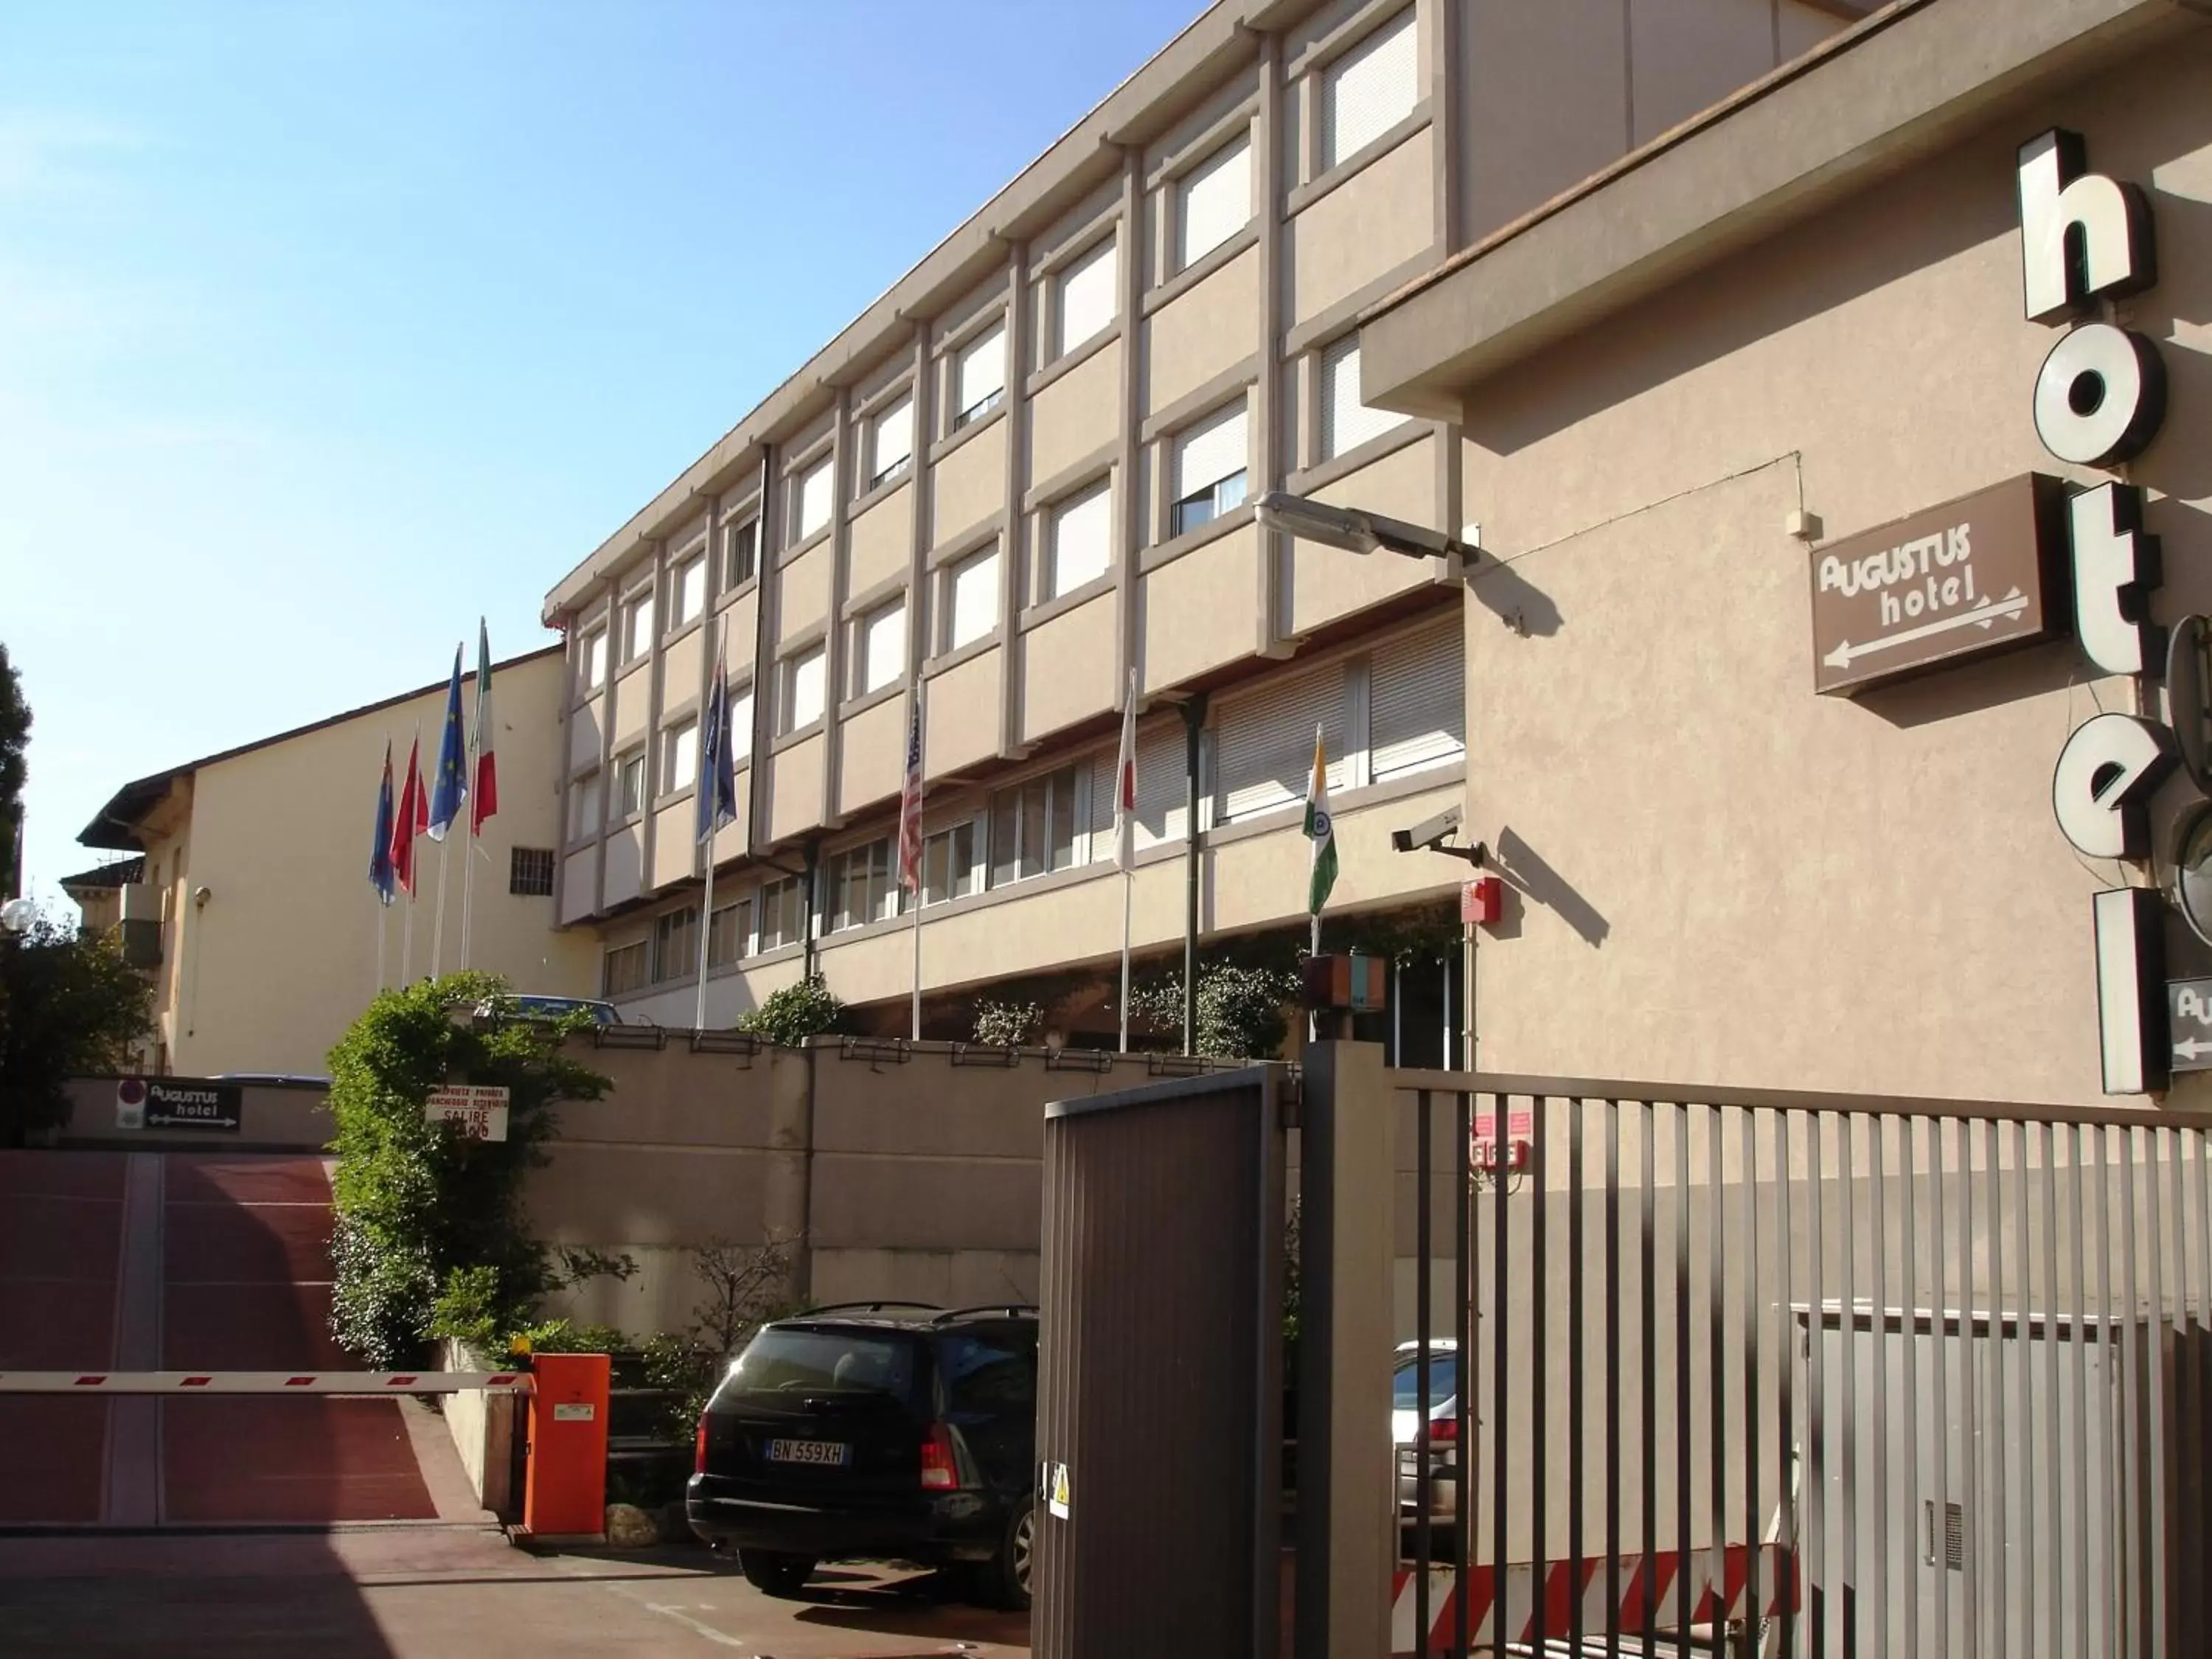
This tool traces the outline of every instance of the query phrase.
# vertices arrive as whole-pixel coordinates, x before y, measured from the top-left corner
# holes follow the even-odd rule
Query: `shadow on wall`
[[[1504,912],[1495,933],[1500,938],[1519,937],[1526,906],[1535,903],[1555,913],[1580,939],[1593,947],[1601,947],[1611,931],[1611,922],[1513,829],[1502,829],[1492,850],[1492,863],[1506,881],[1507,892]]]
[[[1559,632],[1564,620],[1553,598],[1524,578],[1513,564],[1488,562],[1479,566],[1467,580],[1468,591],[1475,600],[1495,615],[1504,625],[1522,636],[1551,637]]]

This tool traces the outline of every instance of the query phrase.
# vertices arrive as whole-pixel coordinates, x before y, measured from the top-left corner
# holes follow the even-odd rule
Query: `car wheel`
[[[780,1598],[791,1598],[798,1595],[815,1570],[816,1557],[747,1549],[739,1551],[739,1566],[745,1578],[765,1594]]]
[[[1028,1611],[1031,1604],[1031,1570],[1035,1545],[1034,1502],[1025,1496],[1011,1516],[1002,1537],[998,1554],[984,1566],[981,1577],[986,1598],[991,1605],[1012,1611]]]

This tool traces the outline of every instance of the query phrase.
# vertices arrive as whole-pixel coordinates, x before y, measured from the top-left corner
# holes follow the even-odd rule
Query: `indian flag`
[[[1338,874],[1338,859],[1327,799],[1326,761],[1322,727],[1317,724],[1315,751],[1304,812],[1304,832],[1312,845],[1309,900],[1309,914],[1317,917],[1322,910]]]

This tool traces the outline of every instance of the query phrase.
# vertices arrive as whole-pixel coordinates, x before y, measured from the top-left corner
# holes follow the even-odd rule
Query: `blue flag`
[[[389,907],[394,901],[397,882],[392,852],[394,803],[391,745],[388,740],[377,805],[374,841],[368,877],[382,903]]]
[[[461,714],[461,675],[462,647],[457,645],[450,683],[444,730],[435,775],[427,834],[434,841],[442,841],[461,809],[468,793],[466,751]]]
[[[708,842],[715,833],[737,819],[734,772],[734,747],[730,726],[730,703],[725,662],[718,656],[714,678],[702,718],[700,775],[696,801],[696,840]]]

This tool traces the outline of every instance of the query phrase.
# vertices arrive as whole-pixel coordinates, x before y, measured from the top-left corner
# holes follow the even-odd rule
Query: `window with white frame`
[[[1056,321],[1055,360],[1091,339],[1113,325],[1117,313],[1117,238],[1110,235],[1066,266],[1055,278]]]
[[[653,597],[649,587],[627,599],[623,607],[623,661],[626,664],[648,654],[653,640],[654,611]]]
[[[1321,728],[1331,789],[1348,787],[1346,672],[1341,662],[1291,676],[1220,704],[1217,719],[1216,822],[1232,823],[1303,802],[1309,786],[1317,727]]]
[[[641,747],[617,760],[617,792],[615,802],[615,817],[625,818],[641,811],[645,801],[646,757]]]
[[[1249,136],[1241,136],[1212,154],[1182,178],[1176,188],[1177,270],[1187,268],[1241,231],[1253,217]]]
[[[731,688],[730,696],[729,740],[732,765],[743,765],[749,761],[752,746],[755,709],[753,688],[750,683]]]
[[[693,976],[696,969],[699,947],[699,911],[696,906],[689,906],[660,915],[655,921],[653,957],[653,977],[655,983]]]
[[[1370,770],[1375,782],[1463,762],[1465,752],[1465,642],[1461,625],[1455,618],[1376,647],[1369,674]]]
[[[700,747],[700,727],[696,717],[675,723],[664,731],[660,785],[664,793],[672,793],[691,786],[697,779]]]
[[[1320,359],[1320,455],[1324,459],[1334,458],[1399,428],[1407,417],[1396,412],[1369,407],[1361,401],[1361,353],[1358,336],[1352,335],[1325,349]]]
[[[1051,512],[1042,598],[1054,598],[1070,592],[1105,574],[1111,566],[1111,480],[1103,480],[1092,487],[1058,504]]]
[[[787,735],[817,722],[823,714],[825,691],[825,653],[819,643],[780,660],[777,704],[778,735]]]
[[[1243,504],[1246,498],[1249,449],[1246,402],[1242,397],[1185,431],[1175,442],[1172,472],[1174,495],[1169,533],[1176,537],[1194,529]]]
[[[797,482],[794,493],[797,520],[794,541],[802,542],[829,526],[833,507],[834,472],[832,459],[827,456],[806,471]]]
[[[672,574],[670,586],[670,614],[667,624],[672,632],[703,614],[708,590],[707,557],[702,546],[699,551],[680,560]]]
[[[742,959],[749,951],[751,927],[752,901],[749,896],[715,907],[709,925],[708,944],[708,966],[711,968],[727,966]]]
[[[1414,9],[1409,7],[1393,21],[1373,32],[1323,70],[1321,89],[1321,165],[1323,172],[1342,163],[1412,113],[1419,102],[1418,43]]]
[[[902,396],[872,420],[869,436],[870,462],[868,489],[878,488],[905,472],[911,463],[914,444],[914,401],[911,394]]]
[[[922,862],[923,902],[926,905],[939,903],[981,890],[982,868],[977,854],[978,823],[975,819],[965,819],[925,838]]]
[[[990,818],[991,885],[997,887],[1066,867],[1074,862],[1076,829],[1084,818],[1078,799],[1079,793],[1087,793],[1089,780],[1085,769],[1070,765],[997,792],[992,798]]]
[[[906,670],[907,615],[902,597],[878,605],[856,617],[854,625],[850,696],[861,696],[897,683]]]
[[[1002,324],[994,325],[958,351],[954,367],[951,430],[958,430],[994,410],[1003,399],[1006,372],[1006,332]]]
[[[570,842],[582,841],[596,834],[601,827],[601,779],[596,770],[572,780],[569,787],[568,834]]]
[[[826,931],[833,932],[858,927],[896,915],[899,892],[892,877],[890,838],[880,838],[833,854],[825,864],[828,902]]]
[[[609,948],[603,953],[602,995],[610,998],[644,988],[648,982],[650,969],[650,941],[640,939],[627,945]]]
[[[751,580],[757,573],[759,540],[759,520],[757,515],[740,519],[733,515],[725,519],[720,528],[721,588],[726,592],[735,588]]]
[[[580,643],[578,688],[580,693],[588,693],[599,688],[605,681],[607,665],[607,635],[605,629],[597,629],[583,635]]]
[[[995,543],[949,566],[944,579],[945,602],[939,609],[945,622],[940,649],[950,652],[991,635],[998,627],[1000,605],[1000,550]]]
[[[784,877],[763,882],[758,890],[759,950],[763,952],[803,941],[805,924],[800,877]]]

